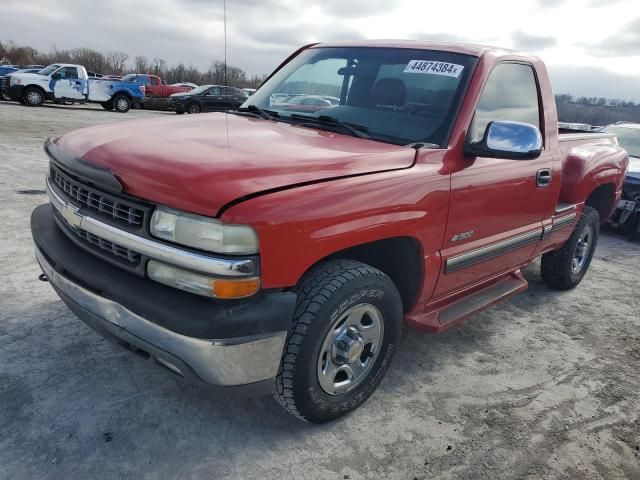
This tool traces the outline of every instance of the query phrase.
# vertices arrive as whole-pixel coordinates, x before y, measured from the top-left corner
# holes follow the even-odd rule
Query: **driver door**
[[[543,219],[551,218],[557,198],[556,179],[552,177],[553,152],[545,145],[540,156],[532,160],[500,159],[483,157],[463,158],[461,167],[451,175],[451,193],[449,218],[442,252],[444,267],[434,293],[436,297],[446,296],[460,289],[506,273],[528,262],[541,238]],[[528,123],[542,129],[541,103],[535,71],[531,65],[519,63],[501,63],[496,66],[490,74],[475,112],[467,137],[467,143],[482,140],[488,123],[499,120]]]
[[[55,99],[65,99],[84,100],[86,97],[86,80],[80,77],[78,70],[78,67],[70,66],[62,67],[52,74],[51,79],[52,85],[50,86]]]

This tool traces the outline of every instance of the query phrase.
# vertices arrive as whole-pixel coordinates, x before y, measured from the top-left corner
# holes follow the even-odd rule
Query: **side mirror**
[[[540,156],[542,152],[542,137],[538,128],[533,125],[525,123],[506,121],[493,121],[488,124],[483,139],[479,142],[466,144],[464,150],[465,155],[474,156],[503,159],[526,160],[534,159]]]

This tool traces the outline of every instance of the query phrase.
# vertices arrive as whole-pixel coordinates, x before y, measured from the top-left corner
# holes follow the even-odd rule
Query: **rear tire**
[[[22,96],[23,104],[25,105],[34,107],[43,105],[45,101],[45,95],[41,88],[35,87],[27,87],[24,91]]]
[[[347,260],[336,260],[317,265],[303,277],[297,288],[298,297],[292,325],[289,332],[276,382],[275,398],[287,411],[302,420],[314,423],[325,423],[343,415],[363,404],[379,385],[398,347],[401,334],[403,313],[401,298],[393,282],[382,272],[364,263]]]
[[[585,205],[583,213],[569,238],[563,246],[558,250],[543,255],[541,265],[541,276],[547,285],[560,290],[572,289],[582,281],[589,267],[596,249],[599,234],[600,220],[598,211],[591,207]]]
[[[109,102],[105,102],[101,103],[102,108],[108,111],[110,111],[114,109],[113,101],[107,101]]]
[[[131,101],[126,95],[119,94],[112,98],[112,102],[115,110],[120,113],[125,113],[129,111],[131,107]]]

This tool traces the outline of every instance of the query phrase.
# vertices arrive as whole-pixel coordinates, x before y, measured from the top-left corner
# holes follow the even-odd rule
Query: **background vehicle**
[[[197,113],[215,111],[222,111],[237,108],[248,98],[245,92],[236,88],[217,85],[202,85],[188,92],[184,92],[172,94],[169,98],[169,108],[179,114],[188,113]]]
[[[47,185],[51,203],[38,207],[32,214],[32,229],[38,259],[51,285],[78,316],[98,330],[189,379],[223,387],[270,393],[295,417],[320,424],[360,406],[379,385],[399,345],[403,322],[437,334],[528,288],[520,269],[541,255],[541,276],[550,287],[565,290],[577,286],[585,276],[596,248],[600,224],[608,218],[620,198],[628,157],[611,133],[559,135],[555,102],[545,66],[537,57],[481,46],[402,41],[364,41],[307,46],[290,56],[240,108],[225,115],[211,114],[183,121],[157,119],[98,127],[70,133],[44,146],[52,161]],[[340,104],[314,113],[286,109],[272,99],[279,93],[337,96]]]
[[[159,76],[144,74],[128,74],[122,78],[122,81],[134,83],[145,87],[145,96],[142,105],[146,108],[156,108],[165,109],[168,105],[168,97],[175,93],[181,93],[191,91],[191,87],[167,85]]]
[[[251,88],[242,88],[242,90],[248,95],[246,96],[250,96],[258,89]]]
[[[11,66],[0,66],[0,85],[2,85],[3,78],[7,75],[8,75],[15,72],[20,71],[17,67]],[[9,100],[8,96],[7,98],[0,90],[0,100]]]
[[[123,76],[122,75],[106,74],[108,75],[103,75],[101,78],[104,80],[119,80],[123,78]]]
[[[195,84],[190,82],[183,82],[181,83],[175,83],[170,86],[172,86],[183,87],[193,89],[199,86]]]
[[[279,109],[306,112],[314,112],[330,108],[335,105],[330,100],[316,95],[299,95],[289,98],[282,103],[278,103],[277,106]]]
[[[594,130],[591,125],[580,123],[559,122],[558,126],[560,130],[568,130],[586,132],[590,132]]]
[[[133,104],[141,102],[144,95],[143,91],[139,86],[117,80],[107,81],[89,77],[84,67],[80,65],[68,64],[53,64],[35,73],[26,73],[18,72],[4,78],[1,85],[2,94],[14,101],[18,101],[29,106],[42,106],[45,101],[82,103],[89,102],[101,103],[104,109],[110,110],[114,109],[119,112],[127,112]]]
[[[617,227],[631,239],[640,239],[640,124],[624,122],[619,123],[605,127],[601,130],[604,132],[615,134],[619,143],[629,154],[629,169],[623,187],[622,198],[618,204],[615,212],[611,219],[612,224]]]

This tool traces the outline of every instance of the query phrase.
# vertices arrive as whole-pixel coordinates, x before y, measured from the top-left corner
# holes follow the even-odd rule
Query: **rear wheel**
[[[191,103],[187,108],[188,113],[191,114],[197,114],[202,112],[202,109],[199,104],[195,103]]]
[[[323,423],[334,419],[356,408],[366,401],[380,383],[398,346],[402,327],[402,305],[400,296],[394,284],[383,272],[363,263],[345,260],[336,260],[319,265],[305,275],[297,288],[298,298],[293,324],[290,329],[277,379],[275,398],[286,410],[300,419],[315,423]]]
[[[39,106],[43,105],[45,101],[45,97],[44,93],[40,88],[36,87],[27,87],[24,92],[22,97],[24,105],[31,106]]]
[[[568,290],[578,285],[586,273],[589,267],[596,249],[599,233],[600,221],[598,211],[591,207],[585,205],[583,214],[566,243],[559,250],[542,255],[541,270],[542,278],[551,287],[562,290]]]
[[[123,95],[116,95],[112,100],[114,108],[117,112],[121,113],[125,113],[129,111],[131,107],[131,100],[127,96]]]

